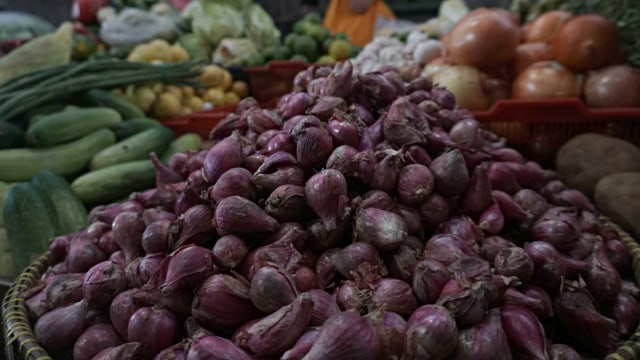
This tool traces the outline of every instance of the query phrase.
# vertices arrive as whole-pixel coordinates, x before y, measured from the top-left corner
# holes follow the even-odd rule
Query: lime
[[[295,55],[291,56],[289,60],[294,61],[299,61],[307,63],[309,63],[309,59],[304,56],[305,55],[297,54],[293,54]]]
[[[252,53],[246,60],[246,66],[263,66],[266,62],[265,58],[260,54],[258,53]]]
[[[316,64],[321,65],[331,65],[335,63],[336,61],[336,59],[329,55],[322,55],[316,62]]]
[[[338,39],[340,39],[350,41],[350,39],[348,35],[346,33],[342,32],[339,32],[335,34],[335,38]]]
[[[362,47],[358,45],[352,45],[350,51],[349,58],[354,58],[362,51]]]
[[[275,54],[276,48],[273,46],[268,46],[262,51],[262,55],[267,62],[273,59]]]
[[[314,24],[321,24],[322,22],[322,18],[320,14],[316,12],[311,12],[302,19],[302,21],[308,22]]]
[[[295,23],[293,27],[293,32],[297,34],[304,34],[304,25],[305,23],[301,21],[299,21]]]
[[[298,35],[295,33],[289,33],[284,39],[284,45],[291,49],[293,46],[293,44]]]
[[[324,40],[324,41],[322,44],[322,50],[324,53],[328,53],[331,45],[336,39],[335,37],[331,36]]]
[[[279,46],[274,49],[273,57],[272,60],[284,60],[288,59],[291,55],[291,51],[288,47],[284,46]]]
[[[295,41],[293,45],[293,53],[303,55],[311,61],[314,61],[318,56],[318,50],[317,45],[313,38],[308,36],[304,35],[298,37]]]
[[[315,25],[310,26],[306,33],[306,34],[310,36],[316,41],[321,44],[331,35],[328,29],[327,30],[324,26],[315,24]]]
[[[351,45],[348,41],[344,40],[336,40],[331,43],[328,54],[332,57],[337,60],[343,60],[349,58],[351,50]]]

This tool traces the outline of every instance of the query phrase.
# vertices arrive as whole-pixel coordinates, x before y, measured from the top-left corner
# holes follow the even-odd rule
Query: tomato
[[[540,42],[533,43],[525,43],[518,46],[516,50],[516,55],[513,66],[514,74],[520,74],[525,69],[534,63],[542,61],[552,60],[553,56],[551,47],[548,43]]]
[[[572,16],[572,14],[568,12],[559,10],[550,11],[543,14],[530,23],[523,32],[524,34],[524,42],[550,42],[558,31]]]
[[[589,75],[585,84],[584,90],[585,100],[589,106],[601,108],[608,107],[612,108],[619,107],[640,107],[640,69],[634,68],[628,65],[613,65],[594,72]]]
[[[73,19],[81,22],[86,24],[93,23],[97,20],[97,14],[100,8],[105,7],[109,5],[109,0],[75,0],[72,6],[72,13]]]
[[[456,63],[481,67],[492,67],[509,62],[514,58],[520,39],[520,29],[513,17],[505,15],[504,10],[477,9],[466,15],[452,30],[446,44],[450,58]]]
[[[552,61],[541,61],[533,64],[520,73],[512,85],[512,97],[515,99],[528,99],[567,97],[579,97],[581,90],[581,80],[577,75],[559,63]]]
[[[608,19],[600,15],[594,14],[587,14],[574,17],[568,21],[560,28],[553,41],[553,45],[554,59],[575,71],[584,71],[596,69],[613,63],[617,58],[620,50],[621,44],[617,28],[615,24]]]

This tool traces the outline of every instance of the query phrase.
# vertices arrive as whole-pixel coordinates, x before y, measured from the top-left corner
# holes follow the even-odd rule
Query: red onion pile
[[[420,77],[407,85],[394,70],[355,76],[349,62],[333,67],[312,67],[295,77],[296,92],[284,96],[275,110],[262,109],[249,97],[210,133],[211,148],[175,155],[167,167],[156,160],[157,188],[132,195],[126,202],[94,208],[88,229],[56,238],[51,245],[52,265],[38,285],[24,294],[38,342],[56,358],[97,359],[522,359],[573,359],[580,355],[605,356],[636,329],[640,315],[637,297],[640,291],[630,280],[630,256],[617,234],[600,222],[589,199],[566,187],[555,173],[526,160],[496,135],[481,128],[468,112],[456,107],[452,94]]]

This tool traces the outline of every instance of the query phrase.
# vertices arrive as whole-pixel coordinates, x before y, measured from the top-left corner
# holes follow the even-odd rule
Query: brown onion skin
[[[75,344],[73,350],[73,354],[74,360],[90,360],[101,351],[110,347],[116,347],[124,343],[118,335],[113,327],[107,323],[101,323],[88,327],[78,339]]]

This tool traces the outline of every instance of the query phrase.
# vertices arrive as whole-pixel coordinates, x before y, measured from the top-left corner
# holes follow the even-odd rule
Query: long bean
[[[50,70],[46,70],[47,78],[39,74],[29,79],[20,80],[23,86],[36,78],[41,81],[37,86],[5,93],[0,92],[0,120],[9,120],[27,110],[61,97],[95,88],[111,88],[159,81],[170,83],[189,83],[200,74],[199,63],[191,62],[172,65],[165,65],[157,66],[139,63],[129,63],[121,61],[108,61],[101,64],[85,65],[81,64],[56,73]],[[13,89],[22,87],[13,85]]]

